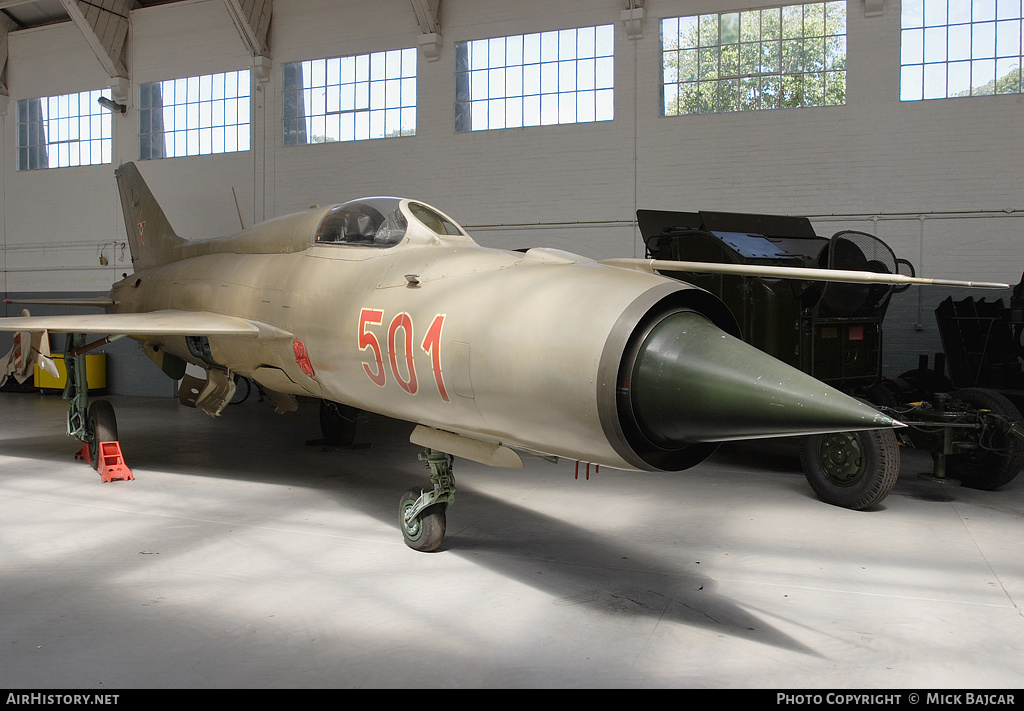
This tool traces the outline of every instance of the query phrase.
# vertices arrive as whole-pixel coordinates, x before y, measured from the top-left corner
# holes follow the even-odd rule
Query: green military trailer
[[[666,274],[702,287],[721,298],[733,313],[745,342],[841,390],[864,400],[908,426],[897,430],[874,430],[806,436],[801,443],[801,459],[806,477],[819,498],[828,503],[857,510],[875,506],[887,496],[899,476],[901,445],[931,452],[935,464],[930,479],[982,489],[995,489],[1012,481],[1024,463],[1024,428],[1018,408],[997,390],[977,387],[921,392],[919,379],[911,387],[905,378],[885,379],[882,374],[883,322],[892,296],[909,286],[812,281],[691,272]],[[897,258],[887,244],[871,234],[844,230],[827,239],[816,234],[809,218],[738,213],[638,210],[637,219],[649,256],[654,259],[864,271],[914,275],[909,261]]]

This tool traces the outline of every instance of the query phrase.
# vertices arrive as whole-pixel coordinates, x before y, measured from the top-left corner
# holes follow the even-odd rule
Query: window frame
[[[418,93],[418,51],[412,47],[352,55],[344,55],[283,63],[282,123],[283,141],[285,146],[369,140],[413,136],[416,132]]]
[[[139,84],[138,139],[140,160],[145,160],[245,152],[251,150],[252,101],[252,73],[248,68],[144,83]]]
[[[17,103],[17,171],[23,171],[112,164],[113,146],[113,113],[96,102],[99,97],[111,99],[111,90],[106,88],[44,97],[21,98]],[[83,161],[83,157],[87,152],[88,158]]]
[[[552,125],[595,123],[614,120],[615,50],[615,25],[605,24],[456,42],[455,95],[455,131],[461,133]]]
[[[953,0],[905,0],[901,3],[900,40],[900,101],[908,102],[1024,93],[1024,12],[1020,0]]]
[[[674,116],[846,105],[848,3],[844,0],[820,0],[812,3],[778,5],[748,10],[734,10],[666,18],[660,22],[661,64],[661,116]],[[820,8],[820,18],[807,12],[807,8]]]

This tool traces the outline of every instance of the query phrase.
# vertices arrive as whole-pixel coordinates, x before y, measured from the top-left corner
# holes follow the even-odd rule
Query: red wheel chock
[[[99,472],[103,483],[119,480],[135,480],[131,470],[125,465],[123,455],[118,441],[111,441],[107,442],[100,442],[98,447],[99,457],[99,463],[94,465],[90,460],[88,443],[84,445],[76,454],[76,458],[85,460]]]

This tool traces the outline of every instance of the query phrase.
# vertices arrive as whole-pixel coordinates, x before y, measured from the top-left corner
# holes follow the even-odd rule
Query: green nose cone
[[[625,388],[638,426],[650,441],[665,448],[688,444],[902,426],[898,422],[855,399],[725,333],[700,314],[686,311],[668,315],[650,331],[638,348]]]

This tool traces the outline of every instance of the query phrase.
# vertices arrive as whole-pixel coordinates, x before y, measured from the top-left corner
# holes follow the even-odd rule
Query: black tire
[[[806,478],[818,497],[826,503],[854,510],[862,510],[878,504],[889,494],[898,479],[900,463],[900,454],[895,434],[891,429],[855,431],[805,436],[801,451],[801,460]]]
[[[252,386],[251,381],[247,378],[236,374],[234,377],[235,386],[236,386],[235,392],[228,404],[233,405],[241,404],[247,400],[251,392]]]
[[[412,507],[421,495],[423,490],[419,488],[414,488],[406,491],[401,497],[399,509],[399,522],[406,545],[415,550],[423,552],[435,551],[441,544],[444,538],[446,525],[445,504],[436,504],[425,509],[418,517],[407,525],[403,516],[407,510]]]
[[[358,409],[349,406],[323,400],[320,404],[319,419],[324,444],[328,446],[344,447],[352,445],[356,435]]]
[[[99,471],[99,446],[100,442],[117,441],[118,437],[116,418],[112,405],[107,400],[96,400],[89,404],[87,412],[87,428],[89,433],[88,448],[89,446],[90,463]]]
[[[947,476],[960,481],[963,486],[984,490],[991,490],[1006,485],[1016,477],[1024,462],[1024,445],[1006,433],[996,431],[985,436],[979,449],[969,452],[948,456],[946,466]],[[996,414],[1017,422],[1021,421],[1021,413],[1006,397],[995,391],[982,388],[965,388],[952,393],[953,398],[980,410],[989,410]]]

